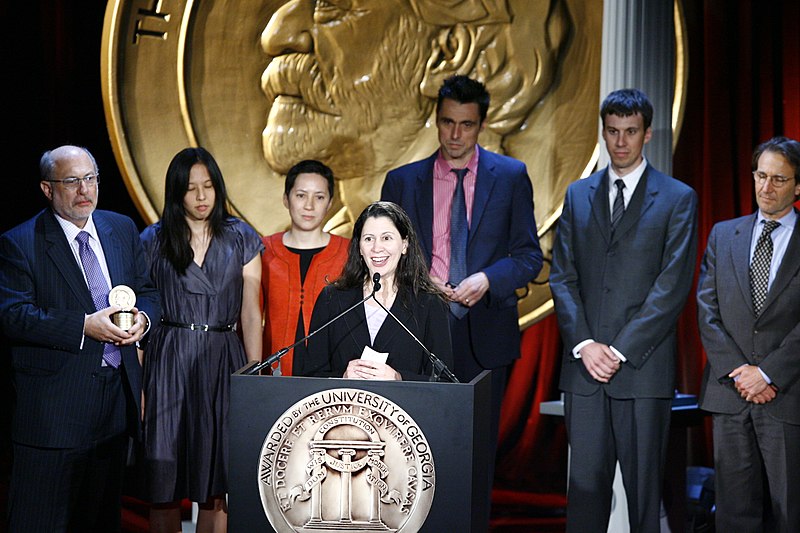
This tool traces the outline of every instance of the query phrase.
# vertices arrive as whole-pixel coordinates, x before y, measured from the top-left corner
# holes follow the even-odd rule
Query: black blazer
[[[103,435],[89,435],[92,418],[102,412],[101,394],[93,375],[100,368],[104,344],[87,337],[82,342],[84,317],[96,310],[81,270],[53,213],[48,209],[0,237],[0,323],[10,341],[16,404],[12,428],[12,439],[22,444],[45,447],[75,447]],[[155,321],[160,317],[159,296],[148,276],[137,229],[131,219],[115,213],[97,210],[92,215],[103,249],[113,285],[126,284],[137,294],[136,307]],[[140,413],[141,371],[135,346],[121,347],[124,368],[130,395]],[[138,416],[136,416],[132,428],[138,431]]]
[[[377,335],[374,344],[370,340],[364,307],[360,305],[308,340],[308,357],[294,362],[296,375],[326,377],[342,377],[350,360],[359,358],[365,346],[369,346],[377,351],[390,353],[386,363],[399,372],[404,380],[426,381],[431,377],[432,366],[423,350],[391,316],[387,316]],[[448,367],[452,368],[453,358],[446,303],[440,297],[427,293],[421,293],[416,297],[408,293],[405,306],[399,293],[391,308],[392,313],[410,329],[425,346],[442,360]],[[343,311],[360,301],[363,297],[361,288],[340,290],[330,285],[323,289],[314,307],[310,328],[312,332]]]

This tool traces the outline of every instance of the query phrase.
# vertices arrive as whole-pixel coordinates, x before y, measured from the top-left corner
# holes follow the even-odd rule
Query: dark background
[[[695,188],[700,196],[700,253],[713,223],[754,211],[750,159],[754,146],[772,136],[781,134],[800,139],[800,4],[794,0],[756,2],[727,0],[683,1],[689,37],[689,76],[685,118],[675,154],[673,174]],[[103,178],[99,206],[129,215],[142,229],[144,224],[127,192],[116,165],[105,124],[100,81],[100,49],[105,3],[97,0],[3,1],[0,5],[0,65],[4,98],[2,121],[4,155],[0,217],[0,233],[29,218],[46,205],[39,189],[38,159],[43,151],[66,143],[87,146],[96,157]],[[539,416],[538,402],[557,398],[558,361],[561,346],[553,316],[525,331],[522,358],[515,367],[504,405],[495,501],[509,514],[535,515],[539,506],[547,512],[563,504],[566,467],[566,440],[559,420]],[[698,394],[704,359],[695,322],[694,297],[690,297],[680,323],[679,390]],[[702,424],[689,432],[688,464],[712,465],[710,427]],[[9,462],[8,428],[11,409],[0,409],[0,510],[4,510]],[[9,407],[12,400],[6,344],[0,340],[0,402]],[[545,520],[530,519],[524,530],[548,531]]]

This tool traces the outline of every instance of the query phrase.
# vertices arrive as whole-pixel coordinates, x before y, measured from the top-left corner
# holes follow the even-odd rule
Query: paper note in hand
[[[374,350],[368,346],[365,346],[361,356],[361,359],[367,360],[375,362],[386,363],[388,357],[388,353],[384,353],[378,352]]]

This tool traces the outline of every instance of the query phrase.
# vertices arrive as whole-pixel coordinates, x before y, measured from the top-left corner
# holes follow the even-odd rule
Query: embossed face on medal
[[[136,295],[132,288],[125,285],[117,285],[111,289],[108,297],[110,305],[117,306],[123,311],[129,311],[134,307],[136,300]]]
[[[272,169],[283,174],[299,159],[318,158],[330,165],[340,179],[350,221],[377,196],[382,177],[388,170],[408,161],[429,155],[435,147],[427,138],[438,89],[445,78],[455,74],[467,74],[484,81],[493,99],[487,118],[488,132],[481,141],[493,150],[503,151],[504,136],[517,133],[542,97],[549,92],[559,68],[558,55],[565,42],[571,24],[562,1],[529,4],[514,17],[508,0],[291,0],[274,13],[261,36],[262,48],[271,59],[261,79],[270,109],[263,135],[264,156]],[[516,27],[539,35],[522,48]],[[368,182],[347,183],[358,178],[367,178]]]
[[[589,167],[596,146],[602,1],[572,0],[216,0],[212,2],[169,0],[110,0],[107,10],[102,57],[105,102],[111,139],[130,191],[147,222],[156,220],[163,205],[163,178],[172,155],[187,145],[201,145],[213,152],[223,171],[233,210],[265,235],[288,227],[282,200],[283,172],[303,158],[319,159],[329,165],[337,177],[337,191],[326,227],[347,236],[352,222],[365,206],[378,199],[385,174],[391,168],[429,156],[438,146],[435,113],[435,99],[443,79],[458,73],[484,81],[493,101],[478,142],[484,147],[525,161],[535,190],[536,216],[545,251],[549,255],[549,229],[557,218],[566,188]],[[546,285],[532,287],[521,314],[548,309],[549,292]]]
[[[270,20],[261,37],[262,49],[271,59],[261,81],[270,109],[263,135],[264,154],[269,165],[279,173],[284,173],[299,160],[317,158],[336,168],[336,175],[344,179],[385,172],[393,163],[397,153],[387,153],[382,146],[395,139],[401,148],[410,144],[431,111],[431,102],[420,95],[424,46],[434,34],[436,28],[419,20],[408,2],[403,0],[309,1],[293,0],[281,7]]]
[[[316,530],[335,531],[355,530],[410,532],[418,531],[430,511],[436,486],[435,460],[425,435],[417,424],[400,406],[378,394],[354,389],[331,389],[311,395],[296,403],[279,418],[267,434],[260,453],[258,467],[259,492],[266,515],[275,530],[282,533]]]

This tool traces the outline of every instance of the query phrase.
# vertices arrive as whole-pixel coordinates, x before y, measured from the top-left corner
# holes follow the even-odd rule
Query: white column
[[[638,88],[646,93],[654,106],[653,137],[645,149],[645,155],[653,166],[667,174],[672,173],[672,140],[671,117],[675,72],[674,34],[674,0],[604,0],[603,5],[603,26],[600,92],[601,101],[613,90],[625,88]],[[601,139],[599,168],[608,164],[608,156]]]

